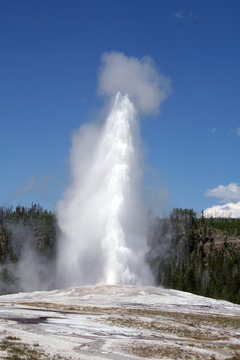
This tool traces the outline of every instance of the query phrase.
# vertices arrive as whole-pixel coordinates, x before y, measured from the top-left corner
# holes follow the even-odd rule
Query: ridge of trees
[[[26,235],[24,231],[27,229],[33,233],[32,245],[39,253],[43,253],[50,257],[54,257],[56,248],[56,217],[54,213],[43,209],[39,204],[33,203],[30,208],[18,205],[14,210],[12,207],[0,207],[0,262],[3,263],[13,256],[13,260],[18,260],[15,251],[14,246],[16,246],[16,241],[12,238],[18,237],[18,235]],[[26,237],[20,240],[23,242],[17,246],[23,247]],[[15,226],[17,231],[20,228],[20,234],[15,234],[14,228]],[[22,229],[18,226],[21,225]]]
[[[12,293],[29,290],[27,291],[37,290],[40,285],[42,290],[46,287],[53,287],[47,284],[48,273],[53,270],[56,254],[56,219],[55,214],[50,211],[45,210],[38,204],[33,203],[30,208],[18,205],[14,210],[12,207],[0,207],[0,294]]]
[[[174,209],[168,219],[153,219],[150,228],[148,239],[149,247],[149,251],[147,255],[147,260],[155,277],[157,284],[170,288],[191,292],[196,294],[219,299],[223,299],[240,304],[240,219],[222,218],[204,218],[203,213],[198,219],[193,209]]]

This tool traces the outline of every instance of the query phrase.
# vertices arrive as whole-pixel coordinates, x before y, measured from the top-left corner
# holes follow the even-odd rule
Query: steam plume
[[[102,64],[100,68],[99,83],[99,91],[100,95],[114,96],[119,91],[123,94],[127,93],[130,97],[139,113],[143,113],[150,114],[158,111],[160,106],[171,91],[171,83],[170,79],[157,72],[153,60],[149,57],[143,57],[141,60],[134,57],[126,57],[123,53],[113,52],[109,53],[105,53],[101,56]]]
[[[9,241],[9,247],[11,255],[6,262],[0,265],[0,294],[22,291],[49,290],[53,288],[55,279],[54,277],[55,265],[53,261],[43,253],[40,255],[36,248],[37,238],[35,228],[36,225],[33,219],[28,225],[23,223],[22,221],[17,221],[7,224],[7,230],[11,235]]]
[[[126,57],[123,53],[113,53],[103,54],[99,78],[99,94],[110,96],[111,100],[111,109],[104,124],[100,127],[93,124],[84,125],[74,134],[70,156],[71,174],[71,183],[57,206],[58,221],[61,232],[58,261],[59,286],[79,285],[90,283],[96,283],[99,279],[110,284],[128,284],[151,283],[152,279],[144,259],[147,248],[145,235],[146,231],[146,225],[141,188],[141,155],[137,111],[147,113],[156,112],[170,90],[170,82],[164,77],[159,75],[153,66],[153,62],[148,58],[141,60]]]

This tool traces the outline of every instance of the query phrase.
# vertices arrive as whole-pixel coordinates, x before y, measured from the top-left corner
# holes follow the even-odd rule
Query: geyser
[[[170,89],[169,81],[165,78],[161,82],[158,74],[146,59],[140,61],[118,53],[105,54],[102,60],[104,64],[100,74],[100,89],[101,93],[112,97],[110,110],[105,122],[102,126],[88,124],[82,127],[74,135],[70,157],[71,177],[71,183],[57,206],[57,212],[60,234],[58,257],[58,286],[67,286],[93,284],[100,280],[108,284],[152,284],[152,277],[144,259],[147,248],[146,239],[146,224],[142,197],[141,182],[142,178],[139,127],[136,106],[139,111],[146,112],[155,111]]]
[[[75,175],[75,181],[67,192],[64,200],[58,204],[58,215],[59,223],[62,234],[59,269],[66,284],[93,283],[101,279],[108,284],[133,284],[150,281],[148,269],[144,264],[144,256],[146,247],[143,208],[140,189],[141,175],[139,153],[139,135],[136,111],[128,95],[122,96],[119,92],[114,99],[112,107],[103,129],[95,136],[91,157],[86,159],[84,169]],[[73,156],[77,162],[80,155],[78,145],[82,137],[87,135],[85,130],[75,140],[72,151]]]

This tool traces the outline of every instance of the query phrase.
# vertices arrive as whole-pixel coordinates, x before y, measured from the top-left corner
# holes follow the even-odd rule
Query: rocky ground
[[[77,359],[88,360],[115,359],[119,360],[132,359],[240,359],[240,306],[227,302],[206,298],[183,292],[153,287],[123,286],[107,286],[103,284],[98,285],[45,292],[24,293],[0,296],[0,359]]]

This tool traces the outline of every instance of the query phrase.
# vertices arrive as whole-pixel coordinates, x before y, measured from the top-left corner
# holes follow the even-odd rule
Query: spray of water
[[[110,111],[103,126],[85,125],[74,135],[70,158],[72,181],[63,198],[57,205],[57,212],[60,234],[58,261],[58,270],[59,286],[69,286],[95,283],[100,280],[108,284],[141,284],[152,283],[152,278],[144,259],[147,248],[145,236],[146,226],[141,186],[142,175],[141,168],[141,157],[137,110],[148,112],[156,109],[169,90],[168,86],[164,87],[158,75],[149,64],[149,59],[142,61],[132,58],[128,58],[118,53],[104,54],[103,61],[104,65],[100,75],[100,85],[101,93],[112,97],[112,103]],[[163,88],[159,90],[158,82]],[[123,93],[115,91],[119,88]],[[147,100],[143,95],[144,90]]]
[[[136,110],[130,100],[128,95],[123,96],[119,93],[115,96],[112,108],[104,126],[97,139],[92,156],[84,170],[83,179],[76,184],[78,191],[73,191],[72,195],[68,193],[64,201],[59,204],[58,212],[60,226],[65,238],[61,245],[61,258],[60,262],[65,280],[70,279],[76,283],[95,282],[101,279],[108,284],[131,283],[137,283],[139,278],[143,281],[147,281],[148,270],[144,265],[144,256],[146,244],[144,236],[144,216],[140,193],[141,171],[138,148],[139,142],[137,116]],[[73,149],[74,153],[79,149]]]

